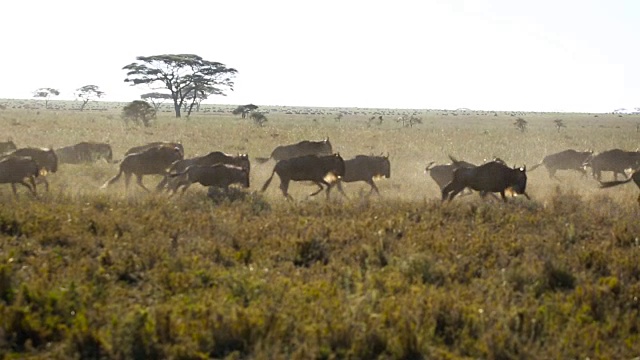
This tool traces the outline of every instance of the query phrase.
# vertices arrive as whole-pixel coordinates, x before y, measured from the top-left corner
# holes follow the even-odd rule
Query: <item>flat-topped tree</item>
[[[44,98],[45,100],[45,109],[49,108],[48,107],[48,101],[50,97],[54,96],[58,96],[60,93],[60,91],[56,89],[52,88],[39,88],[33,92],[33,97],[38,98]]]
[[[91,100],[95,99],[100,98],[105,95],[105,92],[101,91],[97,85],[86,85],[82,87],[77,89],[76,90],[75,95],[77,99],[83,101],[81,106],[80,111],[83,111],[87,103]]]
[[[162,103],[164,103],[164,100],[172,99],[172,98],[171,94],[162,93],[156,92],[150,92],[152,93],[148,93],[141,95],[141,99],[146,101],[151,102],[151,103],[156,111],[157,111]]]
[[[137,61],[122,68],[128,72],[125,82],[130,82],[133,86],[143,84],[150,86],[157,83],[163,84],[163,88],[168,89],[173,100],[176,117],[181,117],[181,109],[185,101],[192,100],[192,105],[198,97],[198,92],[213,88],[208,94],[225,95],[224,89],[233,90],[234,84],[232,80],[238,70],[226,67],[223,63],[204,60],[201,56],[190,54],[164,54],[166,55],[142,56],[137,57]]]

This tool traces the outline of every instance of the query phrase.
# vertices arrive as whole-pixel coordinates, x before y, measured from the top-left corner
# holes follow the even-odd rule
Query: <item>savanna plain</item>
[[[264,194],[259,189],[272,172],[274,160],[261,164],[251,161],[251,188],[211,199],[204,187],[195,184],[182,196],[148,193],[134,185],[126,192],[122,180],[106,189],[98,188],[118,171],[118,164],[61,165],[56,173],[47,175],[50,191],[39,185],[35,199],[22,187],[16,200],[9,185],[0,186],[0,357],[8,359],[199,359],[218,358],[241,359],[638,359],[640,355],[640,211],[637,188],[632,184],[601,190],[595,180],[572,171],[561,171],[551,180],[543,166],[528,173],[528,200],[521,195],[504,202],[471,194],[441,204],[439,187],[423,172],[428,162],[448,163],[448,155],[477,164],[497,156],[511,165],[532,167],[546,155],[566,149],[602,151],[615,148],[634,150],[640,145],[639,115],[369,109],[262,107],[268,120],[263,127],[231,114],[232,106],[205,105],[189,118],[175,119],[167,107],[150,127],[133,127],[119,116],[124,104],[93,102],[81,113],[73,102],[41,102],[25,100],[0,100],[1,141],[10,138],[19,147],[61,147],[84,141],[108,142],[119,160],[128,148],[154,141],[182,141],[187,158],[217,150],[233,154],[246,152],[251,159],[268,156],[277,145],[328,138],[345,160],[359,154],[390,155],[391,177],[377,182],[381,194],[368,196],[368,184],[344,183],[348,199],[336,192],[327,201],[323,195],[308,197],[316,187],[294,182],[290,187],[294,202],[283,199],[277,177]],[[422,122],[406,128],[396,118],[412,114]],[[143,181],[150,189],[161,179],[157,176],[146,176]],[[526,132],[513,126],[518,117],[526,121]]]

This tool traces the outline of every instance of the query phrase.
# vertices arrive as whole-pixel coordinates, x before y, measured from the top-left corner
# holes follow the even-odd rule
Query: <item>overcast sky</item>
[[[60,99],[73,99],[73,90],[88,84],[98,85],[107,95],[104,99],[110,101],[130,101],[151,90],[145,87],[133,87],[124,82],[125,72],[122,67],[142,56],[177,53],[197,54],[207,60],[220,62],[238,70],[234,92],[211,98],[210,103],[304,106],[443,109],[468,108],[482,110],[609,112],[615,109],[640,107],[640,1],[632,0],[502,0],[284,1],[280,0],[170,1],[15,0],[3,3],[3,18],[0,24],[3,51],[0,57],[0,98],[31,98],[34,89],[53,86],[61,91]]]

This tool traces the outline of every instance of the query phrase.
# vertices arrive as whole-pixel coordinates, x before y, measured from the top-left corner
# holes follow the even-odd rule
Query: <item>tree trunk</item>
[[[177,118],[181,118],[181,107],[178,103],[177,99],[174,99],[174,106],[176,117]]]

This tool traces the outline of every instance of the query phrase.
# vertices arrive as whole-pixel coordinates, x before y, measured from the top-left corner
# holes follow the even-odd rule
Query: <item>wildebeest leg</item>
[[[549,176],[549,178],[557,180],[559,179],[556,176],[557,169],[553,168],[548,168]]]
[[[314,182],[319,188],[320,189],[308,195],[310,196],[314,196],[318,194],[319,193],[324,190],[324,188],[321,184],[321,182]],[[330,184],[326,183],[324,184],[326,184],[328,188],[330,188]]]
[[[372,180],[367,181],[367,182],[371,187],[369,194],[369,195],[375,191],[377,194],[378,195],[380,196],[379,190],[375,184],[376,183]]]
[[[150,190],[145,187],[142,181],[143,177],[143,175],[140,175],[136,174],[136,180],[137,184],[145,190],[145,191],[150,192]]]
[[[125,173],[125,189],[128,190],[130,182],[131,176],[133,174],[129,173]]]
[[[341,184],[341,181],[338,181],[336,184],[337,187],[339,192],[345,197],[348,198],[347,194],[344,191]]]
[[[167,175],[165,175],[162,180],[158,183],[155,189],[156,192],[160,192],[161,191],[168,185],[169,181],[169,176]]]
[[[289,200],[293,200],[293,199],[288,193],[288,188],[290,180],[287,178],[283,179],[282,177],[281,179],[280,188],[284,196]]]

